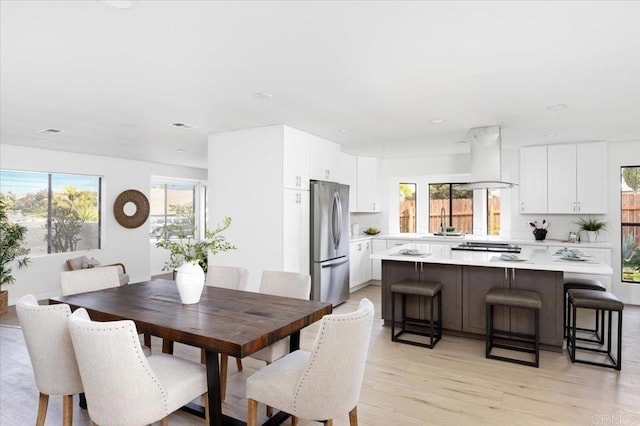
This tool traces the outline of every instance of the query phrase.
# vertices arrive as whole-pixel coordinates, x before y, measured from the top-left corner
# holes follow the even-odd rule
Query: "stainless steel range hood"
[[[471,152],[471,182],[461,186],[466,189],[500,189],[511,188],[517,184],[503,181],[501,174],[501,131],[499,126],[487,126],[469,129],[469,133]]]

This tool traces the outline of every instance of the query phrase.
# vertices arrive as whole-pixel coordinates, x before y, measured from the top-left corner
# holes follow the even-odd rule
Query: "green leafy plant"
[[[11,262],[16,261],[19,268],[26,267],[29,262],[28,254],[30,249],[22,245],[24,241],[27,228],[18,224],[11,223],[8,217],[5,200],[0,200],[0,286],[13,283],[15,279],[12,274],[12,269],[8,266]]]
[[[195,240],[192,235],[181,235],[176,238],[172,238],[166,237],[156,243],[156,247],[163,248],[170,251],[170,255],[169,260],[164,265],[163,270],[173,270],[185,263],[196,261],[206,273],[208,269],[208,255],[235,249],[237,248],[226,240],[226,237],[220,234],[230,226],[232,221],[230,217],[225,217],[222,226],[218,224],[216,229],[207,232],[204,240]]]
[[[597,233],[602,230],[606,230],[607,223],[599,220],[595,218],[589,217],[589,219],[581,218],[575,223],[579,225],[582,230],[587,231],[592,231]]]

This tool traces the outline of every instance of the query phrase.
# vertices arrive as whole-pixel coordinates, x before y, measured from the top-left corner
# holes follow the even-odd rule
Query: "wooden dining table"
[[[157,279],[93,292],[50,298],[49,303],[66,303],[73,309],[86,308],[92,320],[107,321],[128,319],[134,321],[139,333],[147,333],[162,338],[164,342],[178,342],[204,349],[206,353],[206,366],[210,423],[214,425],[242,425],[247,423],[223,414],[220,390],[219,353],[239,358],[244,358],[281,339],[290,336],[290,351],[297,350],[299,346],[301,329],[319,320],[325,315],[332,312],[332,304],[270,295],[258,293],[205,286],[199,303],[182,305],[175,283],[169,280]],[[289,416],[285,413],[279,413],[267,421],[264,425],[279,424]],[[204,409],[191,407],[186,409],[204,416]],[[164,344],[163,352],[171,352],[171,345]]]

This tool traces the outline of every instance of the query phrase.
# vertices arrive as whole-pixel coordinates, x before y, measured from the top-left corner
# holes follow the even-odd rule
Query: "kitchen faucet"
[[[446,235],[445,215],[446,213],[444,206],[443,208],[442,206],[440,213],[440,219],[441,231],[442,235]]]

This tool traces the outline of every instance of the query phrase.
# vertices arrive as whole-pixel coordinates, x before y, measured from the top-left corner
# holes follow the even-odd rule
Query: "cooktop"
[[[482,251],[493,252],[499,252],[520,253],[522,249],[518,246],[513,244],[505,243],[481,242],[464,242],[456,247],[452,247],[452,250]]]

